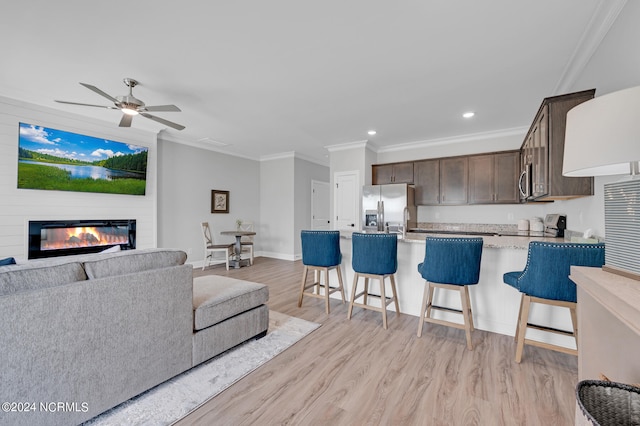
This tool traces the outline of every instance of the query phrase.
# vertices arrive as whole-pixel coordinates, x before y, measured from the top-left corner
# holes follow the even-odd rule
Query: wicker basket
[[[575,425],[584,425],[607,426],[612,425],[640,425],[640,388],[620,383],[597,380],[586,380],[578,383],[576,390],[576,406]]]

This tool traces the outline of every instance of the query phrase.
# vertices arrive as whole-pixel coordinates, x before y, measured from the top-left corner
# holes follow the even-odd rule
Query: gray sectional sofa
[[[6,403],[0,412],[0,424],[25,425],[61,425],[81,423],[139,394],[248,339],[266,334],[268,326],[268,287],[225,277],[204,276],[194,279],[192,266],[184,264],[187,255],[180,250],[150,249],[57,258],[0,267],[0,402]]]

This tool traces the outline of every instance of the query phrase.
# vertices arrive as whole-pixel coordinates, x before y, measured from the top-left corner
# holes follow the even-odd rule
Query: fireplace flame
[[[41,239],[41,250],[52,250],[82,247],[103,246],[121,244],[128,244],[128,239],[127,230],[120,227],[74,227],[70,228],[59,228],[43,230],[43,235]]]

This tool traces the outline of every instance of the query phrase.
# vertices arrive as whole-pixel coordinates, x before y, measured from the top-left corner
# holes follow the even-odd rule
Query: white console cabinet
[[[579,380],[600,379],[601,373],[613,381],[629,384],[640,384],[640,281],[638,281],[604,271],[600,268],[580,267],[573,266],[569,277],[577,284],[578,310],[578,352]]]

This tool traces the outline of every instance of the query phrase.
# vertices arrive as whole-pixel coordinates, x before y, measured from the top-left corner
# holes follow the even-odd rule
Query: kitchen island
[[[520,302],[520,293],[511,287],[503,283],[503,274],[511,271],[524,270],[527,259],[529,241],[565,242],[563,238],[515,236],[483,235],[484,241],[479,284],[469,287],[471,298],[475,328],[492,332],[514,336]],[[426,236],[461,237],[470,237],[470,235],[441,234],[433,233],[407,233],[405,237],[399,236],[398,243],[398,269],[396,276],[399,304],[402,313],[416,316],[416,331],[418,324],[418,319],[425,283],[417,269],[418,264],[424,261]],[[571,330],[571,318],[567,309],[537,304],[531,307],[530,322],[539,323],[560,329]],[[342,268],[345,273],[345,293],[350,295],[354,274],[351,264],[351,231],[341,231]],[[550,335],[534,330],[530,330],[527,337],[546,342],[576,348],[572,338],[558,335]],[[459,295],[452,292],[436,292],[434,304],[460,309]],[[434,317],[461,322],[461,317],[451,313],[436,311]],[[393,331],[393,315],[389,320],[389,329]],[[373,281],[372,288],[375,292],[378,285],[377,281]],[[393,307],[389,305],[388,310],[394,311]],[[426,332],[431,325],[425,325]]]

